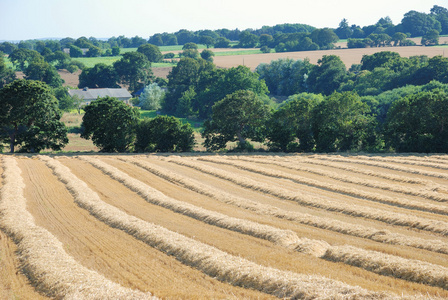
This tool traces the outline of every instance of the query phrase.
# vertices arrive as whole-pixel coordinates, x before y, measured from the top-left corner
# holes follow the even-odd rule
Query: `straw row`
[[[386,230],[382,230],[357,224],[356,227],[352,224],[329,218],[320,217],[298,212],[284,210],[274,206],[260,203],[244,198],[235,196],[229,193],[211,187],[198,181],[178,174],[143,160],[132,159],[127,157],[118,157],[118,159],[134,164],[170,182],[178,185],[221,202],[249,210],[261,215],[266,215],[275,217],[322,229],[329,230],[352,236],[368,239],[378,242],[397,245],[403,245],[440,253],[448,254],[448,244],[439,240],[433,240],[425,239],[393,233]]]
[[[132,177],[114,167],[94,158],[85,156],[78,158],[86,161],[107,175],[123,184],[131,190],[137,193],[149,203],[163,207],[172,211],[195,219],[211,225],[249,235],[254,237],[261,238],[282,246],[291,248],[317,256],[321,255],[329,245],[323,241],[311,240],[304,238],[299,238],[293,231],[280,229],[270,226],[242,219],[232,217],[187,203],[174,199],[165,195],[159,191]]]
[[[360,159],[377,161],[386,162],[390,162],[404,164],[408,165],[421,166],[428,167],[445,170],[448,170],[448,166],[447,166],[443,163],[438,163],[428,162],[423,160],[413,159],[409,159],[406,157],[397,157],[399,158],[391,157],[382,157],[372,156],[374,157],[366,156],[356,156],[356,158],[360,158]]]
[[[33,216],[26,210],[26,200],[23,195],[25,186],[21,175],[21,171],[14,158],[3,156],[4,168],[4,184],[1,190],[0,213],[1,217],[0,224],[3,230],[10,235],[17,244],[24,273],[31,279],[37,290],[50,297],[72,299],[153,299],[150,294],[125,288],[111,281],[94,271],[85,268],[66,253],[61,242],[45,229],[36,225]]]
[[[361,179],[357,177],[343,175],[339,173],[315,168],[310,168],[289,163],[272,160],[267,161],[262,159],[256,159],[244,156],[236,157],[226,157],[226,159],[238,160],[243,161],[264,164],[271,164],[293,170],[306,172],[334,179],[346,183],[355,184],[378,189],[385,190],[408,195],[416,196],[440,202],[448,202],[448,195],[406,187],[402,187],[401,185],[384,183],[378,181],[365,179]]]
[[[389,276],[428,285],[439,287],[444,289],[448,289],[448,268],[417,260],[407,259],[382,253],[375,251],[369,251],[350,246],[344,245],[345,246],[332,247],[327,250],[323,258],[331,261],[340,262],[350,265],[362,268],[381,275]]]
[[[232,173],[227,171],[202,164],[196,161],[192,162],[186,159],[181,160],[170,156],[167,161],[195,169],[202,172],[234,183],[243,187],[274,196],[281,199],[297,202],[301,205],[331,211],[342,213],[350,216],[370,219],[394,225],[419,229],[448,236],[448,225],[446,222],[427,219],[410,215],[393,212],[351,204],[347,204],[334,201],[330,201],[325,198],[308,195],[298,194],[282,188],[276,187],[275,188],[251,179],[239,176],[237,177]]]
[[[338,193],[361,198],[384,204],[397,206],[403,208],[428,212],[444,215],[448,215],[448,207],[432,203],[417,201],[395,197],[391,197],[381,194],[358,190],[358,189],[341,186],[312,179],[297,175],[290,174],[257,166],[240,161],[236,162],[218,157],[202,157],[197,159],[199,160],[228,165],[231,165],[240,169],[260,174],[266,176],[291,180],[297,183],[319,188]]]
[[[93,192],[85,183],[72,174],[69,169],[56,160],[45,157],[41,157],[67,187],[74,197],[77,204],[88,210],[92,215],[109,225],[122,230],[145,242],[149,245],[167,254],[175,257],[183,263],[197,269],[214,278],[234,285],[257,290],[280,297],[288,297],[298,299],[315,299],[356,298],[375,299],[396,298],[389,295],[368,291],[359,287],[354,287],[338,281],[315,275],[304,275],[262,266],[254,263],[243,258],[234,256],[215,248],[179,234],[129,215],[118,209],[101,201],[97,193]]]
[[[388,255],[373,251],[368,251],[353,247],[336,247],[335,249],[327,243],[319,240],[299,239],[296,234],[290,231],[282,230],[253,222],[234,218],[200,208],[193,205],[172,199],[136,179],[131,177],[118,169],[92,157],[80,157],[99,169],[112,178],[118,181],[143,197],[149,202],[172,210],[205,222],[209,224],[240,232],[287,246],[293,245],[294,248],[301,252],[305,249],[310,254],[327,259],[340,262],[347,263],[353,259],[346,260],[348,257],[353,258],[362,263],[355,264],[353,262],[349,264],[380,274],[440,287],[444,288],[448,285],[447,280],[448,269],[435,265],[415,260],[404,259],[393,255]],[[371,268],[371,260],[374,261],[377,268]],[[421,274],[429,275],[429,280]],[[421,279],[427,280],[422,283]],[[388,267],[392,264],[394,268]]]
[[[371,166],[384,168],[386,169],[403,172],[411,174],[423,175],[424,176],[439,178],[448,179],[448,174],[437,172],[423,170],[419,170],[401,166],[392,165],[389,163],[381,162],[372,160],[368,160],[356,159],[350,157],[344,158],[341,156],[315,156],[316,159],[335,162],[352,163]]]
[[[299,156],[295,156],[288,160],[294,162],[296,161],[302,163],[310,164],[314,165],[325,166],[360,174],[389,180],[399,182],[413,184],[417,184],[428,185],[433,183],[428,180],[420,178],[411,177],[400,175],[390,174],[389,172],[385,172],[373,171],[360,168],[357,168],[353,166],[347,166],[344,164],[340,164],[336,162],[329,161],[317,159],[313,157],[320,158],[319,156],[313,156],[310,158]]]

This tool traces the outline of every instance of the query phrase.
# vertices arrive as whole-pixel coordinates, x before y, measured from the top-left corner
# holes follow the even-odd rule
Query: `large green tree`
[[[345,92],[343,93],[334,93],[327,98],[315,107],[312,119],[313,136],[316,142],[316,151],[321,152],[345,151],[352,150],[357,151],[369,149],[375,141],[371,141],[375,124],[375,118],[369,114],[370,110],[368,105],[362,102],[359,96],[351,92]]]
[[[273,113],[266,128],[267,132],[268,145],[270,150],[287,152],[302,151],[306,152],[313,151],[315,147],[315,141],[313,136],[312,125],[313,112],[315,107],[325,99],[321,94],[300,93],[289,97],[287,101],[283,103],[279,109]]]
[[[444,91],[436,89],[428,92],[422,92],[404,97],[393,103],[387,114],[385,129],[385,135],[386,145],[398,152],[448,152],[448,96]]]
[[[146,118],[139,123],[136,130],[136,137],[135,150],[141,152],[187,152],[193,149],[195,142],[192,128],[189,123],[184,124],[178,119],[172,116],[157,116],[156,118],[150,119]]]
[[[87,87],[90,88],[117,88],[119,87],[118,83],[119,77],[113,66],[108,66],[104,63],[100,63],[91,68],[84,68],[82,72],[79,76],[79,82],[78,87],[81,88]]]
[[[29,80],[17,80],[0,89],[0,137],[3,142],[8,142],[12,153],[17,145],[22,152],[38,152],[44,149],[49,148],[56,150],[60,150],[68,143],[67,130],[64,123],[60,122],[61,114],[58,108],[58,104],[49,87],[44,82]]]
[[[16,76],[14,71],[10,68],[7,67],[5,62],[3,53],[1,51],[0,54],[0,88],[1,88],[7,84],[10,83],[15,80]]]
[[[113,65],[120,79],[121,83],[128,85],[130,90],[134,92],[142,87],[147,85],[153,79],[153,74],[151,68],[151,64],[148,60],[144,54],[137,52],[126,52],[120,60],[116,61]]]
[[[318,64],[313,67],[310,72],[306,83],[307,83],[309,90],[315,93],[321,93],[327,95],[329,95],[338,89],[342,83],[346,80],[347,76],[347,71],[345,65],[339,57],[335,55],[325,55],[320,59],[318,60]]]
[[[158,46],[150,44],[143,44],[138,47],[137,52],[139,52],[145,55],[149,62],[158,62],[162,61],[163,57],[163,56]]]
[[[227,142],[238,142],[239,149],[247,149],[247,139],[260,142],[264,141],[265,126],[270,114],[269,107],[265,105],[254,92],[246,90],[240,90],[228,95],[223,99],[214,104],[211,118],[204,123],[204,131],[201,135],[205,138],[204,145],[209,150],[218,150],[226,147]]]
[[[81,135],[82,138],[91,139],[96,146],[100,148],[102,152],[124,152],[130,150],[135,140],[135,128],[139,119],[139,114],[138,110],[125,104],[124,102],[107,96],[93,101],[88,105],[84,107],[85,114],[81,126],[84,127],[84,131]]]

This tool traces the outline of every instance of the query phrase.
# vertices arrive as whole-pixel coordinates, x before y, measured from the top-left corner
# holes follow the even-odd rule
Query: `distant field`
[[[0,299],[150,299],[151,295],[165,299],[415,299],[448,299],[448,184],[447,155],[350,155],[344,154],[286,155],[282,154],[240,155],[190,154],[183,155],[108,155],[104,154],[62,155],[0,155]]]
[[[228,68],[243,64],[254,70],[260,63],[269,63],[273,60],[284,58],[296,59],[294,60],[309,58],[311,63],[316,64],[318,60],[322,58],[323,55],[335,55],[339,56],[348,69],[353,64],[360,64],[363,55],[370,55],[382,51],[391,51],[399,53],[402,57],[408,57],[418,55],[426,55],[430,57],[441,55],[448,56],[448,52],[446,52],[444,47],[435,47],[413,46],[411,47],[389,47],[379,48],[343,49],[324,50],[312,51],[289,52],[261,54],[253,54],[233,56],[215,56],[214,62],[218,67]]]

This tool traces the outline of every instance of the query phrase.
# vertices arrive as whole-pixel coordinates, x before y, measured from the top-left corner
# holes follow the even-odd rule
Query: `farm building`
[[[116,98],[119,100],[123,101],[127,104],[130,104],[129,100],[133,97],[125,88],[99,88],[93,89],[85,88],[78,90],[68,90],[68,94],[73,97],[75,95],[84,100],[86,104],[90,104],[94,100],[107,96]]]

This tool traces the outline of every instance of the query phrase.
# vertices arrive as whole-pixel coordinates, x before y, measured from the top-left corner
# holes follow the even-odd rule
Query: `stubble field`
[[[0,299],[41,299],[45,298],[90,299],[146,299],[154,297],[173,299],[265,299],[273,298],[317,299],[431,299],[448,298],[448,155],[415,156],[375,155],[192,155],[183,156],[165,155],[80,155],[76,156],[48,155],[0,155]]]

